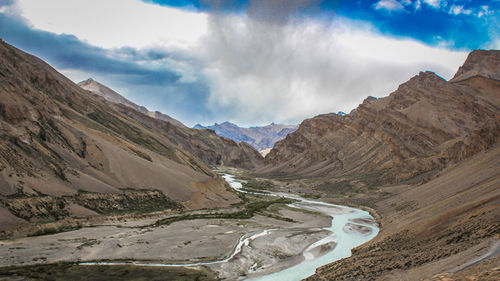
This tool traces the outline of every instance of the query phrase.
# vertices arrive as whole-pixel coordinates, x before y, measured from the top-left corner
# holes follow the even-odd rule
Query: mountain
[[[434,281],[443,280],[500,280],[500,258],[498,251],[500,244],[500,147],[498,142],[488,150],[480,152],[457,165],[441,171],[437,177],[422,185],[400,185],[380,188],[378,192],[371,190],[371,198],[376,198],[376,202],[372,207],[378,211],[381,230],[373,240],[353,250],[351,257],[317,268],[316,274],[306,279],[308,281],[343,280],[405,280],[410,281],[425,280]],[[363,201],[339,201],[340,204],[365,204],[371,200],[364,195]]]
[[[492,79],[496,80],[500,80],[500,67],[499,69],[500,61],[500,50],[476,50],[471,52],[463,66],[461,66],[450,82],[459,82],[474,77],[480,77]]]
[[[130,101],[108,87],[96,81],[91,78],[87,79],[87,80],[79,82],[78,85],[84,89],[89,91],[102,97],[106,100],[115,103],[122,104],[151,117],[168,122],[174,125],[181,127],[186,127],[181,122],[167,115],[157,111],[150,111],[146,108],[144,106],[140,106]]]
[[[78,84],[85,89],[94,89],[92,92],[105,99],[108,105],[117,111],[128,116],[169,139],[172,143],[181,147],[186,151],[195,156],[207,165],[216,166],[223,165],[247,169],[253,169],[263,163],[263,158],[259,152],[246,143],[238,143],[230,139],[219,136],[212,130],[201,130],[188,128],[178,121],[162,113],[153,113],[144,108],[129,101],[118,93],[104,85],[96,81],[90,79]]]
[[[336,204],[364,206],[376,217],[381,230],[374,239],[353,250],[351,256],[318,268],[315,274],[305,280],[499,280],[500,214],[500,108],[500,51],[472,51],[453,79],[446,81],[432,72],[423,72],[403,84],[386,98],[369,97],[356,109],[344,116],[325,114],[304,121],[296,131],[277,143],[265,159],[265,165],[253,171],[290,179],[298,176],[302,185],[306,176],[311,183],[310,189],[323,195],[323,199]]]
[[[447,81],[431,72],[422,72],[405,83],[387,97],[378,99],[370,96],[357,108],[347,115],[325,114],[303,121],[297,130],[275,145],[265,159],[266,164],[256,169],[257,173],[299,177],[326,177],[336,181],[353,185],[358,184],[372,186],[390,183],[426,181],[446,167],[459,162],[489,148],[497,142],[500,131],[500,108],[498,72],[499,51],[474,51],[470,55],[453,80]]]
[[[245,128],[240,127],[230,122],[226,122],[219,124],[215,123],[214,125],[205,127],[199,124],[194,126],[195,129],[210,129],[215,131],[219,135],[233,140],[237,142],[246,142],[258,150],[262,151],[273,147],[274,144],[296,130],[298,126],[296,125],[285,125],[272,123],[266,126]]]
[[[226,189],[224,181],[210,170],[204,163],[160,133],[115,110],[100,98],[78,86],[41,60],[0,40],[0,196],[1,230],[23,223],[66,218],[78,213],[102,213],[186,208],[191,209],[227,206],[240,201],[238,197]],[[153,119],[173,126],[169,122]]]
[[[114,104],[113,107],[118,111],[138,121],[147,127],[160,133],[166,137],[173,143],[183,148],[199,159],[207,165],[214,166],[222,165],[252,170],[263,163],[263,158],[261,154],[251,146],[244,142],[236,142],[230,139],[219,136],[212,130],[201,130],[184,127],[175,126],[170,123],[147,116],[127,106],[119,104]]]

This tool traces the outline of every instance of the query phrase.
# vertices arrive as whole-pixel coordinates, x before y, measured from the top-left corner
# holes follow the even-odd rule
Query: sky
[[[398,85],[425,70],[433,71],[445,79],[450,79],[472,49],[500,49],[500,0],[378,0],[366,1],[344,0],[331,1],[311,0],[142,0],[0,0],[0,36],[4,41],[41,58],[75,82],[92,78],[106,85],[136,103],[172,116],[190,127],[198,123],[205,125],[229,121],[245,127],[276,123],[297,124],[318,114],[341,111],[350,112],[368,96],[383,97],[397,89]]]

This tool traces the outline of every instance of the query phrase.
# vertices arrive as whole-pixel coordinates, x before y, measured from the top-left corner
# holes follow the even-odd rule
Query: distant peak
[[[226,121],[221,124],[218,125],[223,126],[230,127],[238,128],[240,127],[235,124],[228,121]]]
[[[97,83],[93,78],[89,78],[86,80],[84,80],[76,84],[81,85],[86,85],[90,84]]]
[[[199,124],[194,125],[193,128],[196,129],[206,129],[206,127],[205,127],[198,123]]]

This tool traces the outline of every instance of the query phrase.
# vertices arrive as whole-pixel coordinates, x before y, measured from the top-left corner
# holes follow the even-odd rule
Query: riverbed
[[[48,264],[60,262],[78,262],[82,265],[132,265],[148,267],[187,267],[194,268],[207,267],[218,274],[220,279],[231,280],[299,280],[311,275],[317,267],[341,258],[349,256],[351,249],[373,238],[378,232],[375,222],[367,212],[355,209],[302,198],[292,194],[272,192],[266,196],[294,198],[296,203],[275,206],[248,219],[200,219],[176,222],[169,225],[150,226],[158,217],[127,220],[120,218],[107,221],[101,224],[72,231],[36,237],[29,237],[0,241],[0,266],[13,266],[37,264]],[[223,176],[235,190],[242,192],[241,183],[229,174]],[[221,212],[231,212],[235,210],[217,210]]]
[[[329,235],[315,242],[306,248],[303,252],[303,258],[301,262],[286,269],[266,275],[247,279],[252,280],[266,281],[269,280],[300,280],[312,275],[318,267],[346,257],[350,257],[352,249],[372,239],[377,235],[379,230],[374,221],[373,217],[366,211],[344,206],[335,205],[319,201],[306,199],[296,195],[282,193],[270,192],[269,196],[279,196],[297,200],[299,202],[290,204],[295,207],[322,213],[332,217],[332,222],[330,226],[322,229],[329,231]],[[246,192],[241,189],[242,185],[239,181],[235,180],[234,176],[226,174],[224,177],[231,187],[241,192]],[[314,254],[315,250],[325,245],[334,245],[332,249],[325,254],[321,255]]]

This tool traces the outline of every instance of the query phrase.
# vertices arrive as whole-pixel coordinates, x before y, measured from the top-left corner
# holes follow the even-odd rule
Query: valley
[[[135,265],[139,267],[206,267],[217,273],[218,278],[234,280],[266,275],[302,263],[305,259],[310,263],[323,256],[323,263],[349,254],[349,249],[357,244],[352,245],[336,236],[342,233],[355,237],[359,236],[357,243],[370,239],[377,234],[370,229],[374,223],[366,212],[358,211],[359,214],[347,208],[304,199],[290,194],[278,193],[274,196],[266,195],[256,192],[247,191],[240,194],[247,203],[243,206],[213,211],[198,211],[191,213],[183,213],[180,219],[168,221],[181,215],[151,215],[144,219],[137,218],[109,217],[107,221],[86,226],[77,230],[67,231],[56,234],[16,239],[0,242],[0,255],[7,257],[0,262],[0,267],[36,264],[41,262],[49,264],[62,263],[78,263],[84,266],[102,266]],[[334,231],[330,230],[332,220],[331,215],[337,219],[346,216],[363,218],[363,222],[355,222],[357,219],[346,217],[344,224],[337,224]],[[241,184],[230,176],[224,175],[234,189],[241,190]],[[253,213],[245,219],[238,218],[238,214],[253,207]],[[311,264],[305,272],[304,278],[313,273],[317,265]],[[336,258],[328,257],[332,248],[341,251]],[[300,274],[293,279],[300,280]],[[342,242],[342,248],[336,244]]]
[[[421,72],[385,98],[369,97],[349,114],[324,114],[304,120],[295,131],[284,134],[265,157],[249,144],[220,136],[210,129],[192,129],[166,114],[150,111],[128,100],[109,88],[91,79],[77,85],[41,60],[1,40],[0,48],[0,280],[45,279],[53,269],[60,280],[102,272],[106,278],[135,279],[148,276],[179,280],[369,280],[498,280],[500,269],[498,245],[500,238],[500,51],[472,51],[453,79],[447,81],[432,72]]]

